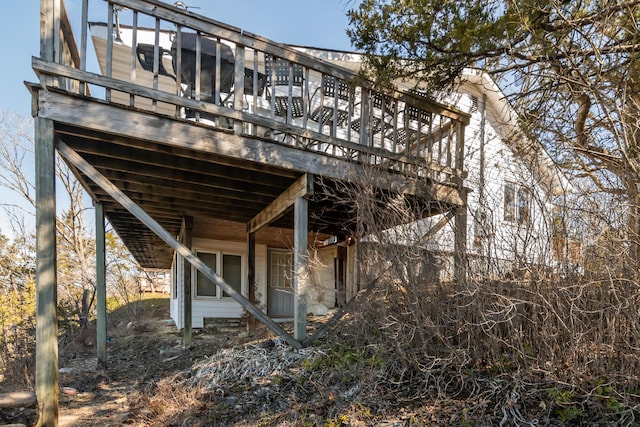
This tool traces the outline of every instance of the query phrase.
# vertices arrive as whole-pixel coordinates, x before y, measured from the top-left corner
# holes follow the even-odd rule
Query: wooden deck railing
[[[376,165],[411,176],[460,185],[463,177],[464,131],[468,116],[419,94],[392,90],[380,91],[370,82],[351,71],[284,45],[155,0],[95,0],[105,11],[104,22],[87,22],[89,0],[83,0],[83,8],[79,52],[68,20],[62,19],[58,42],[62,52],[70,52],[51,61],[34,57],[33,66],[38,74],[53,77],[48,83],[88,97],[87,85],[92,87],[92,95],[108,102],[146,110],[180,119],[189,120],[230,132],[357,162]],[[87,27],[98,55],[99,72],[86,71],[88,38]]]

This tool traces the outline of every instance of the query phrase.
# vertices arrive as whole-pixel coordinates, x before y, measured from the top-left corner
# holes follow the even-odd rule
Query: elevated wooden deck
[[[191,346],[191,266],[296,349],[306,345],[308,233],[358,238],[354,211],[326,199],[313,190],[319,180],[330,187],[342,182],[364,183],[376,191],[403,194],[426,215],[447,212],[446,219],[456,216],[457,277],[463,277],[466,221],[464,178],[464,128],[470,117],[417,93],[381,90],[351,71],[261,37],[154,0],[83,0],[79,35],[74,35],[62,0],[41,0],[41,56],[32,60],[40,81],[31,85],[35,123],[37,265],[36,386],[42,426],[56,425],[58,400],[55,155],[56,151],[75,173],[96,204],[96,344],[99,363],[106,364],[106,293],[104,215],[143,267],[169,268],[175,253],[184,265],[182,281],[184,347]],[[256,242],[271,236],[261,231],[268,225],[289,229],[293,247],[294,333],[292,337],[255,305]],[[239,227],[246,231],[248,296],[236,291],[192,252],[192,237],[196,236],[195,222],[221,228]],[[103,5],[104,23],[87,23],[89,5]],[[92,40],[101,70],[87,71],[87,46]]]
[[[191,216],[248,223],[304,174],[335,180],[352,181],[375,174],[385,183],[381,190],[399,191],[424,202],[426,216],[462,205],[464,129],[468,116],[415,93],[379,91],[370,82],[347,70],[261,37],[154,0],[108,0],[104,23],[81,22],[78,48],[62,7],[56,59],[33,58],[33,67],[40,78],[40,86],[33,87],[35,116],[52,121],[57,141],[77,153],[173,235],[179,235],[183,216]],[[143,267],[169,267],[173,250],[70,162],[93,199],[103,204],[108,219]],[[351,231],[347,212],[332,209],[311,198],[308,230],[331,235],[347,236]],[[101,66],[99,73],[85,70],[89,32]],[[292,215],[290,211],[271,225],[292,228]]]

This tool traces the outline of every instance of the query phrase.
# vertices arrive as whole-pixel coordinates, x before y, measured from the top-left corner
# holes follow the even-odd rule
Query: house
[[[464,184],[470,191],[467,202],[467,253],[474,272],[504,274],[514,269],[513,261],[550,264],[551,240],[549,219],[555,196],[562,194],[566,185],[554,164],[541,147],[527,140],[519,131],[514,114],[500,91],[485,73],[468,69],[457,91],[440,101],[470,115],[464,142],[467,177]],[[294,82],[307,84],[307,105],[302,106],[304,88],[293,85],[283,87],[271,106],[268,99],[269,57],[258,55],[251,69],[245,68],[244,101],[248,109],[275,116],[289,114],[286,120],[311,123],[339,138],[351,139],[355,126],[344,122],[361,114],[361,94],[332,78],[310,71],[306,79],[300,67],[273,70],[273,80],[293,78]],[[124,25],[119,18],[115,30],[108,31],[107,23],[88,23],[102,74],[107,74],[107,34],[115,33],[112,51],[111,76],[122,80],[130,80],[133,57],[137,83],[169,91],[173,91],[180,76],[182,94],[196,91],[187,82],[196,81],[195,52],[197,39],[194,33],[181,31],[183,49],[176,49],[178,32],[173,30],[155,30]],[[306,297],[309,312],[319,313],[344,304],[358,292],[356,273],[356,245],[346,244],[346,238],[326,232],[313,236],[309,246],[309,280]],[[294,318],[293,264],[294,250],[293,237],[284,230],[272,230],[255,244],[254,301],[258,308],[275,320]],[[194,215],[191,248],[195,255],[242,295],[249,296],[248,254],[246,229],[234,221]],[[185,297],[191,300],[191,327],[202,328],[208,319],[245,317],[245,308],[193,266],[187,265],[177,251],[172,259],[171,316],[180,330],[185,326]],[[218,45],[204,36],[200,41],[200,98],[229,105],[235,66],[234,43],[222,39]],[[408,229],[436,256],[438,263],[431,266],[443,282],[453,279],[454,232],[450,223],[451,210],[429,216]],[[358,71],[362,60],[359,54],[293,46],[288,48],[354,72]],[[137,99],[135,107],[175,115],[175,105]],[[429,155],[439,163],[450,154],[451,144],[435,147]],[[397,136],[378,139],[380,147],[394,151],[401,144]],[[382,104],[382,126],[392,121],[396,106]],[[127,104],[131,95],[123,92],[112,93],[111,102]],[[215,59],[206,55],[220,50],[219,82],[210,70],[216,69]],[[200,123],[217,125],[215,115],[206,113],[197,118]],[[400,87],[410,93],[416,88],[415,82],[399,82]],[[182,73],[175,73],[178,50],[182,55]],[[197,114],[186,110],[179,114],[194,121]],[[293,106],[289,111],[284,103],[289,95]],[[328,145],[319,150],[337,149]],[[275,138],[287,139],[283,133]]]
[[[254,75],[256,80],[246,81],[244,99],[247,109],[269,116],[288,115],[287,121],[305,126],[305,121],[312,129],[326,132],[329,136],[359,142],[363,97],[361,89],[349,86],[338,78],[311,71],[303,78],[301,68],[284,69],[266,55],[257,57],[251,69],[245,68],[245,77]],[[327,309],[345,305],[358,291],[356,272],[356,245],[347,244],[348,233],[341,229],[339,235],[326,232],[314,234],[310,240],[308,262],[310,269],[306,295],[308,310],[313,313],[326,313]],[[187,61],[196,45],[191,33],[180,33],[183,39],[187,38],[188,48],[177,50],[177,31],[157,31],[159,61],[154,65],[154,49],[155,31],[119,24],[115,30],[119,41],[111,47],[113,54],[111,76],[123,80],[129,79],[131,57],[136,65],[137,81],[169,91],[175,90],[177,77],[174,70],[178,50]],[[271,227],[269,232],[257,235],[253,275],[255,304],[272,319],[290,319],[294,317],[294,239],[287,231]],[[196,216],[193,225],[191,248],[194,254],[242,295],[249,296],[248,254],[246,227],[234,221]],[[244,317],[245,308],[193,266],[185,264],[183,258],[176,252],[172,262],[171,316],[180,330],[185,326],[185,298],[191,299],[191,327],[202,328],[208,320]],[[202,48],[201,63],[215,69],[215,60],[203,58],[208,47],[210,53],[219,49],[224,60],[220,65],[220,82],[214,82],[215,76],[206,74],[205,66],[201,67],[201,80],[208,80],[200,88],[202,99],[219,98],[215,103],[229,104],[230,96],[234,43],[221,41],[219,47],[204,37],[200,42]],[[394,120],[393,110],[401,106],[392,97],[374,94],[371,110],[380,110],[372,119],[373,144],[392,152],[406,149],[400,141],[382,135],[392,135],[394,127],[405,126],[411,119]],[[102,73],[107,75],[107,34],[111,34],[106,23],[88,23]],[[442,137],[438,144],[438,154],[429,153],[435,164],[450,165],[455,144]],[[305,81],[308,87],[302,88],[295,85],[275,89],[275,98],[267,94],[272,71],[274,81],[292,76],[295,83]],[[215,126],[218,119],[209,113],[198,116],[185,110],[179,114],[188,119]],[[333,156],[351,156],[350,150],[330,144],[319,144],[317,149]],[[129,103],[129,94],[113,93],[110,101],[125,104]],[[155,111],[174,115],[175,106],[157,103]],[[188,80],[195,74],[194,63],[189,61],[186,72],[178,74]],[[154,108],[150,100],[136,101],[136,108]],[[274,132],[274,137],[285,143],[290,136]],[[193,92],[194,88],[182,83],[181,92]],[[300,103],[306,90],[307,105],[303,107],[294,103]],[[284,104],[290,95],[293,109]],[[385,97],[388,105],[375,105]],[[217,83],[222,88],[218,94],[213,91]],[[293,51],[304,54],[301,50],[287,47]],[[429,150],[426,145],[415,150]],[[253,96],[257,92],[266,96]],[[255,82],[255,88],[247,87]],[[154,81],[154,66],[157,73]]]
[[[36,387],[45,426],[57,417],[57,368],[55,242],[55,152],[68,164],[94,202],[96,210],[97,284],[97,350],[99,363],[106,363],[106,293],[104,251],[104,221],[108,220],[142,268],[172,270],[171,314],[183,332],[184,347],[190,346],[192,327],[202,327],[206,318],[237,318],[249,313],[296,349],[305,345],[307,312],[348,304],[359,290],[358,268],[360,241],[366,238],[351,207],[338,203],[343,182],[364,186],[374,195],[390,195],[417,208],[430,226],[421,237],[430,238],[453,223],[447,237],[452,244],[454,280],[465,280],[467,251],[479,237],[481,249],[493,230],[467,235],[469,190],[480,206],[505,206],[476,218],[501,215],[516,228],[534,218],[525,203],[535,185],[522,186],[516,173],[507,184],[487,159],[482,172],[470,171],[465,164],[469,144],[473,157],[481,143],[503,153],[507,162],[517,158],[524,148],[499,130],[500,98],[470,86],[454,107],[412,90],[379,88],[356,72],[352,53],[313,52],[285,45],[156,0],[107,0],[103,22],[88,23],[86,13],[75,14],[81,21],[72,26],[62,0],[43,0],[41,15],[41,53],[31,62],[40,82],[29,85],[34,105],[37,206],[37,334]],[[527,177],[551,182],[546,158],[535,151],[526,154],[540,163],[525,170]],[[90,41],[96,50],[99,70],[87,70]],[[274,319],[294,317],[293,335],[285,331]],[[494,183],[495,193],[474,191],[482,180]],[[420,224],[405,224],[401,220],[389,226],[420,230]],[[475,100],[491,114],[480,115],[473,108]],[[468,141],[464,131],[473,118],[475,127]],[[330,199],[324,189],[331,189],[336,196]],[[492,124],[485,129],[476,125],[482,122]],[[498,218],[488,222],[498,228]]]

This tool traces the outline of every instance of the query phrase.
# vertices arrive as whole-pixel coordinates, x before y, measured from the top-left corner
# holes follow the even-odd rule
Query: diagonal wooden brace
[[[99,186],[146,226],[163,240],[186,260],[251,314],[264,324],[272,331],[285,340],[288,344],[297,349],[302,349],[303,345],[289,334],[270,318],[252,304],[248,300],[229,285],[202,261],[168,232],[157,222],[110,181],[100,173],[77,153],[63,142],[58,139],[56,147],[60,155]]]

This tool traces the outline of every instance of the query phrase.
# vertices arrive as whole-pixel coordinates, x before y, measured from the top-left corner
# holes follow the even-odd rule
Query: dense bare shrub
[[[426,212],[394,192],[375,192],[368,188],[345,184],[340,188],[325,188],[327,196],[351,208],[358,219],[361,247],[359,260],[360,290],[375,282],[368,295],[361,291],[360,302],[339,333],[348,335],[354,346],[374,348],[384,361],[384,373],[377,379],[407,398],[445,396],[485,397],[497,405],[524,404],[528,394],[549,403],[549,415],[562,420],[578,419],[588,412],[599,411],[604,420],[615,415],[617,421],[635,419],[640,355],[638,344],[640,337],[640,295],[637,282],[626,270],[627,263],[618,252],[611,250],[617,243],[613,239],[600,242],[598,263],[583,264],[571,275],[557,264],[531,263],[521,259],[515,259],[507,275],[496,270],[474,271],[466,282],[452,283],[438,258],[443,256],[421,241],[425,231],[419,227]],[[505,397],[507,387],[525,387],[517,396]],[[487,383],[494,376],[500,376],[503,385]],[[482,263],[499,264],[503,261],[486,258]],[[533,259],[551,259],[550,254],[542,254]],[[606,409],[606,399],[615,409]]]

